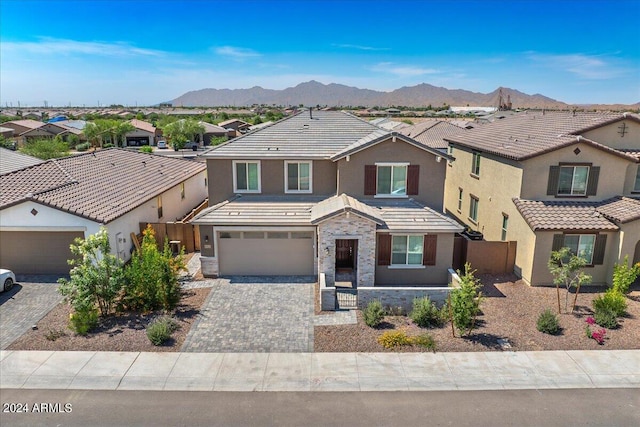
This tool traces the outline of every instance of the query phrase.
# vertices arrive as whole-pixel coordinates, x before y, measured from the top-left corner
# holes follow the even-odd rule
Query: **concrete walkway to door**
[[[192,327],[182,347],[182,352],[216,352],[220,353],[235,352],[313,352],[314,290],[315,277],[261,277],[235,276],[227,278],[211,280],[212,290],[203,307],[198,319]]]

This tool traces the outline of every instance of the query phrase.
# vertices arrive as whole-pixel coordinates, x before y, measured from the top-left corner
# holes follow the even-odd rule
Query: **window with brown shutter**
[[[589,172],[587,187],[587,196],[595,196],[597,193],[597,188],[598,184],[600,167],[598,166],[591,166]]]
[[[389,234],[378,234],[378,265],[390,265],[391,261],[391,248],[392,236]]]
[[[427,266],[430,265],[436,265],[437,243],[437,235],[424,235],[423,252],[423,265]]]
[[[559,178],[560,170],[560,166],[551,166],[550,165],[547,191],[547,195],[555,195],[557,194]]]
[[[376,195],[376,187],[377,169],[376,165],[365,165],[364,188],[364,195]]]
[[[562,234],[554,234],[553,236],[552,251],[558,251],[563,247],[564,243],[564,235]]]
[[[407,169],[407,195],[419,195],[419,165],[415,165],[409,165]]]
[[[604,257],[606,245],[607,235],[605,234],[598,234],[596,238],[594,246],[593,261],[593,265],[602,265],[604,261]]]

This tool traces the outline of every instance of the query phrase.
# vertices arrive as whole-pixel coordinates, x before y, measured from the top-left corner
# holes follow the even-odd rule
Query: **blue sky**
[[[502,85],[530,94],[539,93],[567,103],[640,103],[640,0],[468,1],[393,1],[361,0],[289,1],[269,0],[261,1],[147,0],[57,1],[1,0],[0,5],[0,105],[42,106],[46,100],[49,105],[150,105],[175,98],[188,91],[206,88],[233,89],[259,86],[270,89],[283,89],[311,80],[385,91],[422,83],[486,93]]]

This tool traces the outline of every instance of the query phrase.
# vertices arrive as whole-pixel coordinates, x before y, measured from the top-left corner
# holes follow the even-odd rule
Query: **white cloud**
[[[42,37],[37,41],[1,42],[0,46],[3,51],[11,52],[36,54],[41,55],[83,55],[129,57],[133,56],[156,57],[164,56],[165,52],[157,50],[139,48],[128,43],[124,42],[77,41],[77,40],[51,38],[47,37]]]
[[[226,56],[239,60],[243,59],[262,56],[261,54],[253,50],[245,48],[229,46],[216,47],[214,51],[219,55]]]
[[[535,62],[540,63],[546,66],[564,71],[575,75],[583,79],[592,80],[604,80],[618,77],[625,74],[625,70],[613,64],[613,60],[608,60],[602,56],[579,54],[581,53],[563,55],[543,54],[533,52],[529,54],[529,58]]]
[[[388,73],[396,75],[398,77],[414,77],[426,75],[437,74],[441,72],[437,69],[425,68],[416,66],[406,65],[398,65],[394,63],[390,62],[382,62],[384,63],[379,63],[370,68],[371,71]]]
[[[387,51],[391,48],[379,47],[367,46],[363,45],[351,44],[334,44],[332,45],[339,48],[350,49],[360,50],[367,51]]]

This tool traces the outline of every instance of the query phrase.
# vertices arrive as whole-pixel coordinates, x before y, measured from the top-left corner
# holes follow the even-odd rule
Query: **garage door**
[[[218,239],[219,244],[218,253],[220,275],[314,275],[314,231],[295,232],[280,231],[274,232],[234,232],[219,232]]]
[[[83,232],[36,232],[14,231],[1,231],[0,236],[0,267],[10,269],[17,274],[67,274],[71,268],[66,261],[72,257],[69,246],[76,237],[84,237]]]

